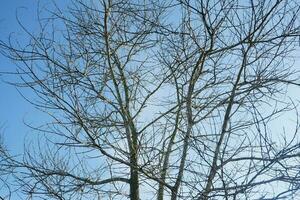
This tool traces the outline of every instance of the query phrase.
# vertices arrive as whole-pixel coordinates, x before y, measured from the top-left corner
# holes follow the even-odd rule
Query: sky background
[[[4,139],[4,142],[8,149],[14,153],[22,151],[23,147],[24,137],[31,137],[32,130],[24,124],[24,120],[28,123],[40,124],[47,119],[40,113],[28,102],[22,97],[14,86],[5,83],[5,81],[9,81],[14,82],[18,81],[17,77],[12,75],[2,75],[0,78],[0,125],[4,126],[1,131]],[[18,38],[20,43],[26,44],[27,39],[17,20],[17,16],[23,25],[29,30],[38,31],[38,27],[37,16],[38,6],[41,8],[48,8],[52,5],[50,0],[2,0],[0,6],[0,40],[7,41],[10,36]],[[0,72],[14,72],[16,68],[16,65],[0,54]],[[294,88],[289,91],[289,95],[299,98],[300,91],[298,88]],[[23,88],[21,91],[25,96],[29,97],[33,96],[30,90]],[[300,53],[299,51],[295,53],[296,59],[295,65],[300,65],[299,58]],[[294,116],[289,115],[285,118],[288,120],[293,120]],[[56,1],[60,4],[64,4],[68,1]],[[283,123],[277,124],[278,128]]]
[[[2,75],[0,78],[0,89],[1,93],[0,98],[0,123],[4,127],[1,131],[3,136],[5,145],[10,151],[18,152],[22,149],[24,136],[29,133],[30,129],[23,123],[25,119],[34,118],[35,110],[32,105],[28,102],[20,95],[15,87],[4,82],[5,81],[11,81],[13,82],[17,80],[15,76]],[[30,29],[35,27],[36,19],[37,1],[31,0],[3,0],[0,5],[0,40],[7,41],[10,35],[14,37],[18,37],[22,40],[26,38],[20,36],[24,35],[17,21],[16,15],[18,15],[21,21]],[[0,56],[0,72],[13,72],[16,68],[15,64],[8,59],[1,55]]]
[[[26,101],[18,91],[16,87],[5,82],[16,82],[20,79],[13,75],[5,74],[0,76],[0,128],[1,126],[0,132],[3,141],[8,150],[13,154],[22,152],[24,143],[24,138],[29,141],[33,131],[23,122],[30,123],[34,123],[35,125],[42,124],[46,119],[45,115],[35,109],[30,103]],[[9,38],[17,38],[20,44],[28,44],[28,40],[18,21],[27,29],[38,33],[38,19],[37,15],[39,8],[43,10],[53,5],[51,0],[4,0],[0,2],[0,41],[8,41]],[[16,64],[11,61],[7,58],[0,54],[0,72],[16,72]],[[24,88],[20,91],[27,97],[33,97],[33,93],[29,90]],[[67,2],[66,0],[62,1],[59,1],[59,4],[63,4]]]
[[[47,118],[39,112],[19,94],[18,90],[12,85],[5,83],[5,81],[15,82],[19,79],[12,75],[2,75],[0,78],[0,128],[2,124],[4,128],[0,132],[3,137],[4,143],[8,150],[13,154],[17,154],[22,152],[24,143],[24,138],[29,139],[33,137],[32,130],[24,124],[24,122],[38,124],[42,124]],[[37,16],[38,0],[2,0],[0,4],[0,40],[7,41],[10,35],[19,39],[20,43],[26,44],[26,38],[17,20],[17,15],[23,25],[30,30],[37,30]],[[16,65],[8,59],[0,54],[0,72],[14,72],[16,69]],[[275,123],[273,128],[279,132],[281,132],[283,123],[289,124],[289,122],[295,121],[295,114],[288,113],[284,118],[285,120],[280,123]],[[293,88],[289,90],[289,95],[299,99],[300,93],[300,88]],[[30,90],[22,89],[22,93],[31,98],[33,95]],[[295,65],[298,65],[300,70],[300,64],[299,57],[300,53],[299,51],[295,53],[296,59]],[[40,1],[40,6],[50,4],[50,0],[44,0]],[[294,128],[287,125],[286,130]]]

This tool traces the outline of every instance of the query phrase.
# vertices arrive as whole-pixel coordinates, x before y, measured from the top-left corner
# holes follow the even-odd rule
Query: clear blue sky
[[[24,120],[29,123],[34,122],[34,124],[38,124],[45,120],[39,112],[29,103],[24,100],[24,99],[13,86],[4,83],[3,80],[10,81],[15,81],[17,80],[15,76],[0,76],[0,125],[3,124],[5,128],[3,132],[4,137],[4,141],[9,150],[16,152],[21,152],[23,146],[24,136],[29,135],[28,133],[33,132],[24,124]],[[39,1],[35,0],[2,0],[0,8],[0,40],[7,40],[7,39],[11,33],[13,37],[19,38],[21,43],[24,38],[24,34],[17,22],[16,15],[18,15],[23,25],[30,30],[37,30],[37,10]],[[15,71],[15,65],[6,58],[0,55],[0,71],[5,71],[10,72]],[[293,96],[299,99],[299,88],[293,88],[289,93]],[[40,0],[40,6],[51,4],[51,0]],[[22,90],[22,91],[26,96],[31,97],[30,91]],[[299,51],[296,54],[296,65],[300,64],[298,55]],[[68,1],[62,0],[64,1],[56,1],[63,5]]]
[[[29,123],[41,124],[45,119],[42,114],[38,112],[35,108],[22,97],[14,87],[3,82],[3,80],[8,81],[17,81],[17,77],[5,75],[0,77],[0,127],[3,123],[5,128],[3,131],[4,141],[7,147],[13,154],[22,152],[24,139],[27,135],[30,139],[32,130],[24,124],[24,120]],[[30,30],[36,30],[37,24],[37,10],[38,0],[2,0],[0,6],[0,40],[7,40],[10,34],[21,40],[24,39],[24,34],[17,22],[16,15],[18,15],[22,23]],[[14,64],[6,58],[0,55],[0,72],[14,72],[16,68]],[[299,88],[293,88],[289,93],[299,99]],[[34,96],[27,90],[21,90],[28,98]],[[283,124],[277,124],[279,133],[282,130],[281,125]],[[287,123],[294,115],[286,117]],[[295,64],[300,66],[299,56]],[[42,0],[41,2],[45,4],[51,0]],[[60,1],[65,2],[65,0]]]
[[[31,130],[24,125],[23,121],[30,118],[34,117],[35,111],[33,107],[29,103],[25,101],[14,87],[10,85],[3,83],[3,80],[8,81],[13,81],[17,79],[13,76],[1,76],[0,87],[0,124],[4,124],[5,129],[1,131],[4,136],[4,141],[7,148],[13,152],[20,152],[23,146],[23,139],[26,134]],[[11,33],[15,37],[21,38],[22,32],[17,22],[16,16],[17,14],[23,23],[30,29],[35,27],[37,3],[37,1],[33,0],[7,0],[1,1],[0,12],[0,40],[7,40],[7,39]],[[15,65],[10,61],[6,58],[0,55],[0,71],[4,71],[8,72],[15,71]]]

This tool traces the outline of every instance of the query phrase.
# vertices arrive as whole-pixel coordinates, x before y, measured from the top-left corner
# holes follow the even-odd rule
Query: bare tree
[[[300,152],[297,100],[288,97],[288,88],[300,86],[299,73],[292,57],[300,36],[299,19],[300,4],[298,0],[181,0],[171,1],[149,0],[140,1],[128,0],[113,0],[91,1],[76,0],[67,8],[54,7],[46,18],[40,15],[40,31],[36,34],[22,27],[30,38],[28,45],[20,45],[11,39],[7,42],[1,42],[2,52],[18,64],[18,74],[22,79],[18,86],[32,88],[37,98],[28,98],[32,103],[51,118],[47,124],[32,128],[44,135],[34,144],[29,145],[22,159],[13,159],[10,163],[15,169],[15,177],[22,191],[31,198],[52,199],[150,199],[200,199],[292,199],[299,190]],[[293,115],[295,120],[285,132],[273,127],[284,114]]]
[[[3,141],[3,137],[2,135],[5,129],[4,126],[5,128],[4,124],[0,124],[0,194],[0,199],[2,200],[6,199],[10,199],[11,195],[11,189],[9,179],[13,171],[12,165],[9,164],[9,161],[11,157],[8,153],[8,151],[5,146]]]

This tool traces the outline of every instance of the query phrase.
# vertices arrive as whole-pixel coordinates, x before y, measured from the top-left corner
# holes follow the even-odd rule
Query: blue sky
[[[38,124],[42,123],[45,119],[42,114],[38,112],[35,108],[20,95],[14,86],[5,83],[2,81],[18,81],[15,76],[5,75],[0,77],[0,125],[4,124],[4,130],[1,130],[4,137],[4,142],[7,147],[13,154],[22,152],[24,140],[24,137],[28,138],[32,136],[32,130],[24,124],[24,121],[31,123]],[[2,2],[0,9],[0,40],[7,40],[10,34],[15,37],[19,38],[21,42],[26,39],[17,21],[16,16],[18,14],[20,21],[30,30],[36,30],[37,24],[37,0],[7,0]],[[10,61],[6,58],[0,55],[0,72],[12,72],[16,70],[15,64]],[[290,95],[294,96],[299,99],[298,95],[299,93],[299,88],[294,88],[290,91]],[[21,91],[28,97],[32,97],[31,91],[25,89]],[[295,117],[290,115],[286,117],[286,122]],[[296,64],[296,66],[300,64],[298,57]],[[50,1],[48,0],[43,0],[43,4]],[[276,125],[280,126],[279,133],[281,130],[281,124]]]
[[[0,100],[0,126],[4,124],[4,130],[1,130],[4,137],[4,141],[9,150],[16,152],[21,152],[23,145],[24,137],[32,134],[28,134],[33,131],[23,123],[25,122],[37,124],[41,123],[44,118],[42,116],[35,108],[20,95],[14,86],[5,83],[2,81],[17,81],[16,76],[5,75],[0,77],[0,89],[1,93]],[[37,10],[39,1],[35,0],[9,0],[3,1],[0,7],[0,40],[7,40],[10,35],[16,38],[18,38],[21,43],[27,40],[17,21],[16,16],[17,15],[23,25],[30,30],[37,31]],[[15,71],[16,65],[0,54],[0,71],[9,72]],[[297,98],[299,92],[298,88],[294,88],[288,93]],[[28,97],[33,97],[30,91],[22,88],[22,92]],[[51,0],[40,1],[40,6],[50,4]],[[295,65],[299,65],[299,59],[297,59],[299,51],[296,54],[296,61]]]
[[[14,152],[20,152],[23,146],[23,139],[26,134],[31,130],[24,125],[23,121],[27,118],[33,117],[35,113],[34,109],[29,103],[25,101],[14,87],[2,81],[13,81],[17,79],[13,76],[9,76],[5,75],[1,76],[0,89],[1,93],[0,102],[0,124],[4,124],[4,129],[2,130],[4,137],[4,142],[8,149]],[[10,0],[8,1],[3,1],[0,7],[0,40],[7,40],[10,34],[16,37],[22,35],[20,27],[17,22],[16,13],[17,13],[22,22],[29,28],[34,28],[34,24],[36,16],[37,1],[31,0]],[[4,57],[5,56],[0,55],[0,71],[10,72],[15,70],[15,65],[11,61]]]
[[[0,77],[0,89],[1,93],[0,100],[0,126],[4,124],[4,130],[2,130],[4,137],[4,141],[7,147],[14,152],[20,152],[23,146],[24,136],[29,135],[32,130],[24,124],[24,120],[29,123],[33,122],[38,125],[43,119],[42,115],[28,102],[20,95],[14,86],[5,83],[2,81],[11,81],[13,82],[17,80],[16,76],[5,75]],[[0,40],[6,41],[10,35],[13,37],[18,38],[20,42],[26,41],[26,37],[24,37],[24,33],[17,21],[16,16],[17,15],[23,25],[30,30],[37,31],[37,19],[38,1],[41,7],[50,4],[51,0],[45,0],[41,1],[33,0],[8,0],[6,1],[2,1],[0,8]],[[15,71],[16,65],[0,54],[0,71],[11,72]],[[288,93],[297,98],[298,88],[294,88]],[[22,92],[28,97],[32,97],[31,91],[22,89]],[[299,65],[299,59],[297,59],[299,51],[296,54],[296,61],[295,65]],[[64,3],[67,1],[63,1],[59,3]]]

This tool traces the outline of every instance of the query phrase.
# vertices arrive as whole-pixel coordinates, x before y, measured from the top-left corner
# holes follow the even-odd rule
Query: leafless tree
[[[9,163],[9,161],[8,161],[11,157],[8,153],[3,141],[3,137],[2,135],[5,129],[5,128],[4,124],[0,124],[0,200],[9,199],[10,199],[11,195],[11,188],[9,182],[9,178],[13,171],[12,167]]]
[[[300,86],[298,70],[293,57],[300,36],[299,19],[300,2],[296,0],[164,0],[110,0],[94,1],[74,0],[68,8],[54,7],[45,18],[43,13],[39,15],[40,31],[33,33],[20,24],[31,39],[26,46],[11,39],[7,42],[1,42],[2,53],[16,62],[22,82],[14,84],[20,87],[29,87],[36,93],[36,98],[28,97],[29,101],[52,119],[46,124],[32,128],[43,136],[29,144],[22,158],[15,158],[10,161],[21,190],[30,198],[53,199],[172,199],[293,199],[299,190],[300,182],[300,146],[298,134],[298,101],[289,97],[288,89]],[[294,118],[293,122],[280,119],[288,114]],[[279,129],[279,123],[287,122],[286,129]]]

